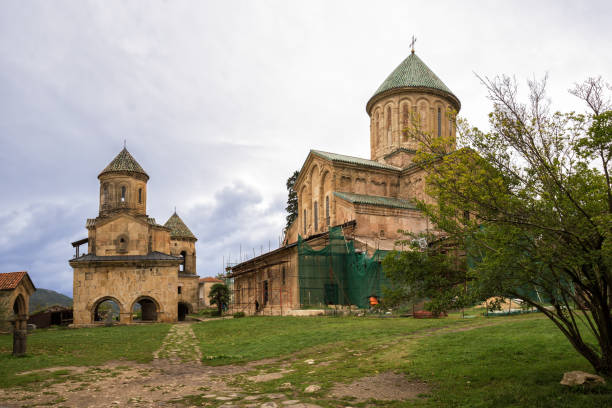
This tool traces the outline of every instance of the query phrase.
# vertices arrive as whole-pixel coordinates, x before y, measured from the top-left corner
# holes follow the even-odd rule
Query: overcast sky
[[[476,75],[514,74],[523,84],[526,79],[549,74],[549,94],[557,110],[584,109],[567,91],[573,83],[598,74],[612,82],[612,2],[606,1],[303,1],[14,1],[0,0],[0,272],[27,270],[37,287],[53,289],[72,296],[72,271],[67,261],[74,255],[70,242],[86,236],[85,219],[98,216],[98,173],[120,152],[125,139],[130,152],[148,173],[148,214],[162,224],[176,210],[197,237],[197,269],[199,276],[213,276],[222,270],[223,257],[237,259],[240,245],[245,253],[277,246],[285,222],[286,178],[302,165],[310,148],[369,158],[369,122],[364,105],[380,84],[410,52],[410,36],[417,36],[416,53],[462,101],[461,116],[484,128],[490,105]]]

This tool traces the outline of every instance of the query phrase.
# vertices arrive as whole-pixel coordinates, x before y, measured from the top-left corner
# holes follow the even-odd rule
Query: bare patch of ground
[[[358,401],[364,401],[369,399],[384,400],[399,400],[414,399],[419,397],[419,395],[428,393],[430,389],[426,383],[413,381],[408,380],[404,375],[391,372],[386,372],[370,377],[364,377],[349,384],[338,384],[333,387],[331,394],[337,397],[354,397]]]

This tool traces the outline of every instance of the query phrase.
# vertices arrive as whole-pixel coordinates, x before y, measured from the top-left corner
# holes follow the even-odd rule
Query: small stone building
[[[214,284],[220,283],[223,284],[226,282],[217,278],[210,277],[206,277],[199,280],[199,290],[198,294],[200,303],[200,307],[212,307],[209,300],[209,296],[210,290]]]
[[[118,321],[125,324],[137,321],[173,322],[184,319],[187,313],[198,310],[198,277],[196,271],[195,237],[176,212],[162,226],[146,214],[147,187],[148,175],[128,151],[124,148],[98,176],[100,183],[99,212],[98,217],[86,221],[88,237],[72,244],[77,250],[74,258],[69,261],[74,270],[73,285],[73,314],[75,327],[102,323],[103,315],[98,309],[103,302],[112,301],[118,311]],[[80,255],[78,247],[87,243],[87,253]]]
[[[12,320],[19,319],[26,320],[29,313],[29,299],[36,289],[29,276],[24,270],[19,272],[0,273],[0,331],[5,331],[10,329]]]
[[[403,237],[398,230],[417,233],[433,229],[427,218],[415,207],[416,200],[431,201],[425,191],[425,173],[412,162],[419,144],[408,130],[417,127],[432,137],[447,137],[452,140],[455,134],[454,117],[460,109],[460,101],[450,90],[424,63],[414,51],[389,75],[366,104],[366,111],[370,118],[370,159],[316,150],[311,150],[302,166],[294,187],[298,197],[298,216],[286,231],[283,247],[227,269],[234,280],[234,310],[249,313],[277,314],[303,307],[306,300],[300,298],[300,267],[297,247],[299,238],[312,249],[323,249],[330,242],[329,233],[331,227],[341,227],[342,235],[356,251],[372,256],[380,250],[392,250],[396,240]]]

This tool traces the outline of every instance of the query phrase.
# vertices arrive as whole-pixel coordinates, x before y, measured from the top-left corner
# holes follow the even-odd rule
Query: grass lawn
[[[540,315],[511,316],[507,317],[460,319],[456,315],[446,319],[433,320],[341,318],[294,318],[262,317],[203,323],[193,326],[200,343],[205,364],[216,365],[279,357],[281,361],[257,368],[246,374],[235,376],[233,384],[249,393],[277,393],[283,383],[290,382],[295,390],[294,398],[328,407],[406,407],[612,407],[612,387],[608,385],[595,390],[570,390],[558,384],[564,372],[574,370],[593,372],[587,361],[577,354],[553,324]],[[388,371],[403,373],[413,380],[428,382],[431,391],[422,398],[409,401],[370,401],[360,402],[347,398],[330,397],[330,393],[336,383],[350,383],[362,377],[373,376]],[[280,363],[292,370],[281,378],[259,383],[249,381],[248,376],[277,371]],[[307,395],[301,391],[310,384],[321,385],[321,392]],[[315,359],[316,365],[307,364],[306,359]],[[199,403],[198,396],[188,402]],[[473,326],[472,330],[460,331],[468,326]]]
[[[212,321],[195,324],[192,327],[200,343],[204,363],[208,365],[226,365],[282,356],[315,346],[333,343],[360,340],[385,341],[391,338],[421,330],[467,322],[454,319],[438,319],[418,320],[406,318],[394,318],[306,317],[266,317],[262,316],[227,320]]]
[[[27,355],[23,357],[15,357],[11,356],[12,346],[12,335],[6,334],[0,335],[0,388],[42,380],[51,376],[62,376],[62,371],[53,374],[45,373],[35,373],[17,376],[15,374],[20,372],[60,366],[92,366],[99,365],[111,360],[118,360],[122,359],[140,362],[146,362],[151,361],[153,352],[159,348],[170,327],[167,323],[154,325],[102,327],[77,329],[43,329],[35,331],[28,336]]]

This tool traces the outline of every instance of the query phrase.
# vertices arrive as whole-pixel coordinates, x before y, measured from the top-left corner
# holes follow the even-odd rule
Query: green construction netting
[[[383,288],[390,285],[390,281],[384,275],[380,261],[385,257],[386,251],[377,250],[371,258],[365,253],[356,253],[353,241],[346,241],[343,235],[341,227],[330,228],[328,244],[320,249],[314,249],[305,242],[300,235],[298,239],[298,274],[300,293],[300,302],[302,306],[341,305],[355,305],[361,308],[369,307],[369,296],[382,297]]]

